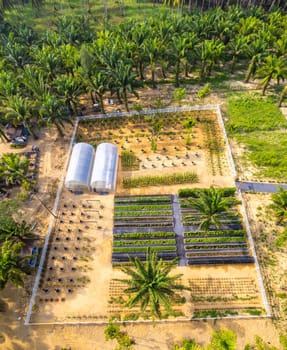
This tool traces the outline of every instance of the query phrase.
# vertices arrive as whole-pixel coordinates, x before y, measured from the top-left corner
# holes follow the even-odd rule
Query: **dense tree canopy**
[[[9,122],[25,124],[33,134],[37,128],[43,125],[56,125],[61,135],[63,131],[63,122],[69,119],[71,115],[80,113],[79,106],[80,95],[87,93],[93,103],[98,102],[104,112],[103,98],[108,92],[129,109],[128,100],[130,92],[137,96],[137,89],[145,83],[155,87],[159,80],[172,79],[176,86],[192,77],[200,82],[209,78],[219,69],[234,72],[239,65],[248,66],[246,70],[246,81],[256,78],[261,79],[264,95],[273,82],[281,83],[286,77],[287,31],[287,16],[275,6],[272,1],[260,1],[261,5],[273,8],[267,13],[261,8],[251,7],[243,0],[235,3],[248,8],[234,7],[234,1],[216,1],[198,1],[197,6],[205,7],[216,5],[221,6],[202,13],[195,9],[183,15],[163,13],[156,17],[151,17],[145,20],[127,19],[116,25],[107,24],[104,31],[96,31],[86,17],[59,17],[55,22],[55,29],[44,33],[37,32],[23,24],[17,25],[6,23],[0,39],[0,126]],[[285,96],[285,88],[281,95],[280,104]],[[255,0],[248,3],[256,5]]]

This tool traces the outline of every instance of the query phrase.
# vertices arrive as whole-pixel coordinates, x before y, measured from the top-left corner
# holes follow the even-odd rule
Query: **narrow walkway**
[[[287,190],[287,184],[264,183],[258,182],[252,182],[239,181],[235,182],[235,184],[238,190],[239,189],[243,192],[250,192],[248,191],[259,192],[274,193],[278,192],[278,187],[282,187],[285,190]]]
[[[177,195],[171,195],[172,206],[173,212],[173,216],[174,230],[176,237],[177,254],[180,258],[179,262],[179,266],[187,266],[187,261],[185,256],[184,241],[184,232],[183,227],[181,221],[181,217],[179,200]]]

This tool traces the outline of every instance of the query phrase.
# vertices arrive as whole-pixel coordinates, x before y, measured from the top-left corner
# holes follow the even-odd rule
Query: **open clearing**
[[[48,252],[42,273],[31,320],[32,323],[77,322],[106,322],[111,316],[126,320],[138,318],[138,309],[126,310],[122,300],[124,285],[113,280],[122,276],[122,271],[112,268],[113,225],[114,195],[101,196],[94,194],[74,195],[64,190],[61,197],[56,222],[48,248]],[[86,141],[95,145],[104,141],[112,142],[118,145],[122,157],[118,175],[118,184],[117,195],[144,194],[154,194],[155,187],[159,193],[176,193],[179,188],[191,186],[179,185],[125,189],[121,182],[124,177],[135,177],[139,175],[160,175],[163,171],[173,173],[193,171],[200,177],[196,187],[206,187],[212,184],[219,186],[232,186],[233,180],[229,166],[224,142],[215,112],[209,111],[200,112],[184,113],[175,116],[171,114],[156,120],[160,125],[160,130],[155,134],[156,127],[153,120],[142,116],[127,118],[113,118],[97,120],[87,120],[80,123],[77,135],[77,141]],[[185,303],[179,301],[175,307],[176,315],[183,318],[235,314],[248,315],[264,313],[254,264],[239,265],[187,267],[179,267],[174,270],[183,274],[182,282],[191,287],[192,293],[184,293]],[[133,154],[132,163],[124,164],[133,167],[128,171],[123,168],[123,153],[131,150]],[[185,128],[184,123],[190,119],[195,120],[195,126],[190,130]],[[120,130],[116,136],[114,129]]]

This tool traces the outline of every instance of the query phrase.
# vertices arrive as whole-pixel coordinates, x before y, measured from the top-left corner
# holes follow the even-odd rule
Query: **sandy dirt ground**
[[[24,290],[14,288],[10,286],[1,293],[1,298],[6,304],[6,312],[0,313],[0,349],[11,350],[40,350],[61,349],[68,346],[73,350],[95,349],[111,349],[115,348],[115,343],[104,341],[104,326],[96,325],[70,325],[24,326],[23,321],[33,282],[31,278]],[[204,345],[209,341],[212,330],[224,328],[233,329],[238,335],[238,349],[242,349],[246,342],[252,342],[255,334],[261,336],[266,341],[278,346],[278,333],[270,319],[253,319],[251,320],[236,320],[194,321],[174,323],[140,324],[134,324],[123,327],[135,341],[134,349],[154,349],[169,350],[173,349],[173,343],[183,338],[193,338]],[[107,286],[106,282],[112,277],[112,270],[108,266],[111,249],[111,228],[109,207],[110,203],[107,198],[108,203],[104,203],[103,220],[107,222],[106,226],[97,222],[95,233],[91,223],[91,232],[87,234],[89,249],[95,248],[96,254],[82,265],[89,265],[82,269],[83,275],[88,275],[90,282],[80,282],[78,289],[74,289],[70,295],[66,288],[63,298],[66,300],[62,303],[58,302],[49,302],[40,306],[35,313],[37,317],[45,317],[50,313],[50,319],[56,317],[65,317],[71,313],[77,314],[82,313],[82,306],[87,310],[93,307],[104,310],[106,306],[106,290],[97,286],[98,281]],[[64,140],[59,140],[54,130],[45,130],[40,140],[29,144],[28,148],[33,144],[39,144],[41,155],[39,178],[39,194],[46,205],[52,208],[54,196],[66,157],[71,129],[68,129]],[[44,236],[47,231],[49,216],[46,210],[35,198],[27,207],[28,211],[27,217],[36,218],[40,223],[39,235]],[[170,104],[172,91],[161,91],[161,86],[156,95],[153,89],[149,89],[145,104],[151,106],[157,96],[162,98],[164,106]],[[231,270],[227,266],[220,269],[209,270],[204,268],[207,278],[218,273],[226,276],[235,275],[240,272],[241,277],[243,271],[232,266]],[[207,176],[206,180],[202,180],[201,187],[213,183],[219,186],[229,186],[231,181],[228,177],[225,184],[222,178],[211,178]],[[203,276],[203,269],[199,268],[188,272],[193,278]],[[172,188],[162,188],[159,193],[169,193],[176,190],[176,186]],[[217,103],[218,99],[216,95],[212,95],[209,100],[203,102]],[[245,270],[243,274],[247,277],[254,276],[254,270]],[[0,143],[0,154],[7,151],[7,146]],[[106,263],[106,269],[98,270],[99,263]],[[65,192],[62,201],[62,209],[65,199],[70,204],[70,197],[65,197]],[[193,98],[187,98],[183,103],[193,103]],[[61,227],[69,230],[64,219]],[[69,241],[68,249],[76,247]],[[77,238],[77,233],[72,230],[73,237]],[[86,295],[93,295],[94,299],[90,300]],[[156,189],[152,187],[151,192],[156,193]],[[92,284],[96,284],[96,288],[92,288]],[[115,110],[116,106],[109,108]],[[65,275],[65,279],[71,276]]]
[[[275,245],[278,237],[283,230],[282,226],[276,224],[272,213],[268,207],[271,203],[271,194],[244,194],[254,238],[258,257],[263,275],[267,293],[274,317],[279,328],[283,331],[286,329],[287,321],[286,317],[287,299],[287,281],[286,277],[287,267],[286,263],[287,251],[285,245],[279,247]]]

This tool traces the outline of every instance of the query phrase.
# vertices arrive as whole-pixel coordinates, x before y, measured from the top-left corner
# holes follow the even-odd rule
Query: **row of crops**
[[[223,199],[227,204],[226,209],[214,213],[214,221],[210,221],[207,226],[203,227],[202,222],[209,220],[208,207],[201,211],[193,199],[200,200],[205,189],[196,189],[180,190],[178,195],[180,200],[180,213],[182,228],[182,232],[175,231],[173,218],[176,210],[173,204],[173,196],[168,195],[115,197],[114,220],[113,265],[116,266],[129,263],[129,257],[138,257],[144,261],[147,247],[152,247],[164,261],[168,261],[179,255],[188,265],[216,264],[228,264],[253,263],[254,259],[249,253],[246,233],[242,225],[242,219],[238,209],[239,202],[236,198],[234,188],[226,188],[220,190],[223,194]],[[211,207],[215,205],[216,201],[209,203]]]
[[[216,225],[211,223],[208,229],[203,230],[200,225],[209,215],[195,208],[194,198],[200,198],[200,192],[205,190],[197,189],[188,191],[183,193],[179,192],[182,222],[184,231],[184,247],[188,265],[207,264],[249,263],[254,263],[254,259],[249,254],[246,233],[242,225],[241,217],[237,209],[238,202],[235,197],[235,190],[231,189],[223,189],[224,195],[229,204],[229,209],[216,214]]]
[[[175,235],[173,231],[173,217],[171,201],[171,196],[141,196],[115,197],[114,218],[114,232],[112,263],[114,267],[129,263],[129,257],[138,257],[144,260],[145,258],[147,247],[152,247],[152,249],[158,252],[158,256],[167,261],[171,260],[176,257],[176,244]]]

